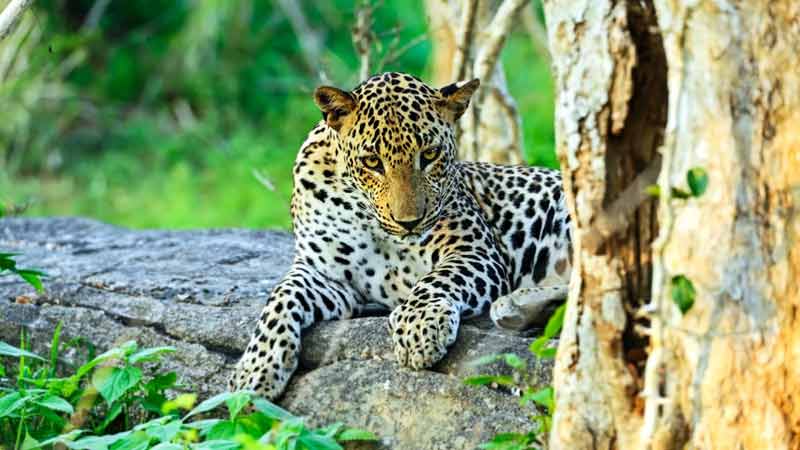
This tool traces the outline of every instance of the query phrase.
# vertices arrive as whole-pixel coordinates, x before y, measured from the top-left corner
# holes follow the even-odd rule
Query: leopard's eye
[[[383,168],[381,160],[377,156],[373,155],[369,155],[362,158],[363,164],[369,169],[378,172],[383,173]]]
[[[432,147],[425,150],[421,153],[421,165],[423,168],[429,163],[433,161],[440,155],[441,151],[440,147],[436,146],[437,147]]]

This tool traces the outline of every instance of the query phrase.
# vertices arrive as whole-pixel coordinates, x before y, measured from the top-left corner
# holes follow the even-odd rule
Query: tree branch
[[[515,16],[528,2],[528,0],[504,0],[487,28],[488,35],[481,48],[475,63],[474,75],[481,80],[482,86],[488,86],[501,50],[509,33],[511,27]]]
[[[32,0],[11,0],[6,7],[0,14],[0,41],[9,35],[23,14],[32,4]]]
[[[467,71],[470,58],[470,52],[472,44],[477,12],[478,0],[468,0],[462,12],[460,24],[460,28],[458,33],[454,58],[453,71],[453,77],[452,81],[460,81],[465,79],[468,75]]]
[[[373,23],[372,14],[374,10],[374,6],[370,4],[369,0],[365,0],[359,7],[356,14],[356,23],[352,30],[352,41],[355,49],[360,61],[359,70],[359,81],[364,81],[369,77],[370,73],[371,48],[374,37],[372,31],[372,25]]]

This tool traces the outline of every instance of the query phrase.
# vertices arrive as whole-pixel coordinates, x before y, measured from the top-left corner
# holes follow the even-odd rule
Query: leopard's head
[[[384,73],[370,78],[350,92],[327,86],[318,88],[314,94],[315,101],[321,110],[328,126],[336,130],[338,137],[338,150],[346,165],[345,174],[368,199],[380,224],[386,231],[399,236],[422,233],[435,223],[457,175],[455,170],[456,148],[454,125],[467,108],[471,97],[480,84],[478,80],[456,83],[437,89],[428,86],[417,78],[402,73]]]

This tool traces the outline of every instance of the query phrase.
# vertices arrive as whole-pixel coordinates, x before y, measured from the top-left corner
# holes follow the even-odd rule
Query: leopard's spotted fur
[[[466,108],[479,82],[457,83],[436,90],[408,74],[386,73],[372,77],[350,92],[324,86],[314,93],[325,119],[310,132],[295,161],[292,212],[297,254],[290,270],[272,292],[231,382],[233,388],[252,389],[272,399],[281,393],[298,364],[302,330],[317,321],[348,318],[358,313],[367,301],[376,301],[391,309],[390,325],[397,363],[419,369],[436,364],[456,338],[461,318],[482,313],[494,302],[493,319],[504,318],[503,309],[514,308],[521,292],[528,297],[564,298],[569,274],[570,223],[557,170],[529,167],[515,167],[457,161],[454,123]]]

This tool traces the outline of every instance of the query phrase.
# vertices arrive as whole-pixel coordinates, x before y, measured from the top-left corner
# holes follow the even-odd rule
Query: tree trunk
[[[557,93],[556,134],[568,202],[574,219],[574,271],[555,372],[556,408],[550,440],[551,449],[800,448],[800,317],[800,223],[796,204],[800,201],[800,78],[795,69],[800,43],[800,4],[789,0],[738,2],[713,1],[549,0],[545,5]],[[671,281],[682,275],[696,290],[693,306],[683,315],[672,300]],[[696,166],[705,169],[709,180],[707,191],[699,197],[675,198],[673,187],[688,193],[687,172]],[[647,200],[641,192],[658,173],[659,200]]]
[[[518,164],[523,162],[521,119],[514,100],[508,92],[504,71],[498,57],[513,22],[522,7],[531,7],[526,0],[504,0],[496,10],[490,10],[490,0],[424,0],[433,47],[434,74],[432,79],[441,86],[457,81],[462,81],[477,77],[481,79],[481,87],[472,100],[472,105],[460,121],[459,155],[461,159],[506,164]]]

